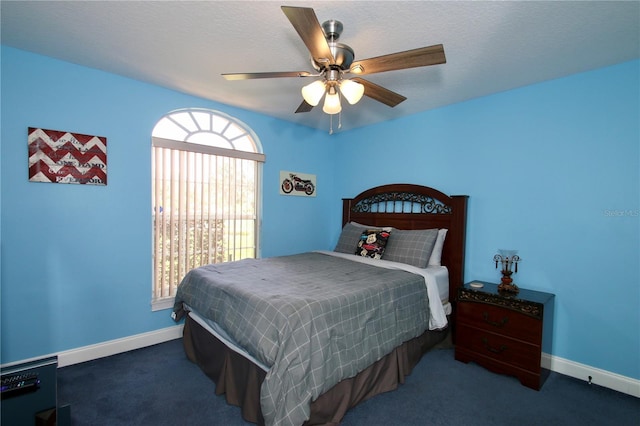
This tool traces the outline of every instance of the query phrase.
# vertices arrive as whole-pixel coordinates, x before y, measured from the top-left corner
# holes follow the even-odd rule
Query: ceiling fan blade
[[[442,44],[441,44],[395,53],[367,59],[356,61],[351,65],[350,72],[355,74],[362,75],[409,68],[426,66],[446,63],[444,49]]]
[[[292,77],[308,77],[313,75],[309,72],[303,71],[294,71],[290,72],[269,72],[247,73],[225,73],[221,75],[227,80],[239,80],[256,79],[269,78]]]
[[[322,64],[328,61],[331,65],[335,64],[335,60],[329,46],[324,33],[315,13],[312,8],[297,7],[281,6],[281,8],[305,44],[313,59],[317,62]]]
[[[310,112],[314,107],[306,102],[304,99],[295,112],[295,113],[299,113]]]
[[[361,78],[356,77],[350,79],[361,84],[365,87],[364,95],[387,105],[391,107],[394,107],[400,103],[407,99],[407,98],[401,95],[369,81]]]

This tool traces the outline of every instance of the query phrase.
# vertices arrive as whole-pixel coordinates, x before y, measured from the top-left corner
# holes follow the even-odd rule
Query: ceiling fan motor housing
[[[334,58],[336,68],[343,70],[348,70],[350,67],[355,57],[353,49],[349,46],[345,44],[336,42],[343,30],[343,25],[340,21],[334,20],[329,20],[322,23],[322,28],[328,43],[331,52]],[[316,61],[314,58],[311,58],[311,65],[318,71],[322,71],[331,68],[328,63]]]

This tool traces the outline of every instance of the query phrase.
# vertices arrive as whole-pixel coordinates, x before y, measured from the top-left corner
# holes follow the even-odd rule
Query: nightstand
[[[516,294],[497,291],[497,284],[475,281],[459,288],[457,298],[455,359],[466,363],[474,362],[494,372],[516,376],[522,384],[536,390],[540,389],[549,372],[541,367],[541,352],[551,354],[554,304],[555,295],[543,292],[522,289]],[[482,284],[481,289],[471,286]]]

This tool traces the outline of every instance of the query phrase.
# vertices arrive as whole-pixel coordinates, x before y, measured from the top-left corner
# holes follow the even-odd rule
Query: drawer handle
[[[483,318],[485,322],[493,326],[497,327],[501,327],[505,325],[508,321],[508,317],[504,317],[501,322],[496,322],[488,320],[489,314],[486,312],[483,313]]]
[[[504,352],[507,348],[505,345],[502,345],[498,348],[494,348],[489,345],[487,338],[482,338],[482,341],[485,348],[486,349],[491,352],[497,354]]]

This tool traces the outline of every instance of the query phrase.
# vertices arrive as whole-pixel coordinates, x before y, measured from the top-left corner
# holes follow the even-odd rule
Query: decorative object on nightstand
[[[536,390],[540,389],[549,372],[541,366],[542,351],[551,355],[554,305],[555,295],[548,293],[523,289],[517,294],[500,291],[498,285],[486,282],[474,281],[459,288],[457,298],[455,359],[466,363],[474,362],[494,372],[518,377],[522,384]]]
[[[501,283],[498,287],[498,291],[504,291],[514,293],[519,293],[519,288],[513,281],[511,275],[518,272],[518,262],[521,260],[517,254],[518,250],[510,250],[498,249],[499,254],[494,255],[494,260],[496,263],[496,268],[498,268],[498,263],[501,263],[501,272],[502,274]]]

